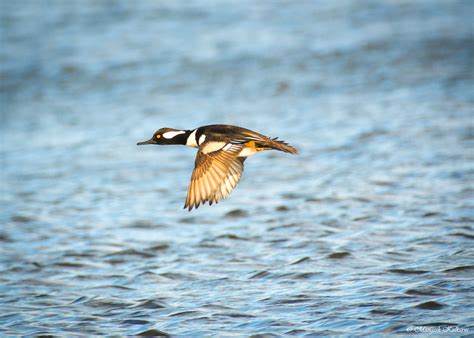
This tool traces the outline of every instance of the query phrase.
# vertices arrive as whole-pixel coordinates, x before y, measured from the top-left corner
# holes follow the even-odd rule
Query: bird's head
[[[186,144],[187,132],[189,132],[185,130],[181,130],[170,128],[162,128],[157,130],[149,140],[137,143],[137,145],[154,144],[164,145],[175,144]]]

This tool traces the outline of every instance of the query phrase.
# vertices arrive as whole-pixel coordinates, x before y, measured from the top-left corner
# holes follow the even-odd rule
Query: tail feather
[[[277,137],[270,139],[269,146],[274,149],[293,154],[297,154],[298,152],[298,150],[294,147],[290,145],[284,141],[280,140],[279,141]]]

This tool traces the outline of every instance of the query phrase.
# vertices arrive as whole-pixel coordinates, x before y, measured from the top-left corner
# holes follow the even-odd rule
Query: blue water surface
[[[473,186],[474,166],[472,1],[417,0],[259,1],[4,1],[0,1],[1,185],[0,240],[0,335],[127,335],[144,334],[197,335],[304,335],[405,333],[415,328],[457,328],[462,335],[474,331],[474,272]],[[232,123],[287,141],[301,150],[298,156],[271,151],[246,160],[244,177],[230,197],[218,205],[202,207],[190,213],[182,210],[196,150],[184,147],[137,147],[135,143],[149,138],[158,127],[190,129],[210,123]]]

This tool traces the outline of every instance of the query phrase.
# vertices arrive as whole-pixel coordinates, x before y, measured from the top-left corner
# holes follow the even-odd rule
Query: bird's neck
[[[183,145],[187,145],[187,141],[192,132],[192,130],[181,130],[185,133],[181,133],[172,138],[173,144]]]

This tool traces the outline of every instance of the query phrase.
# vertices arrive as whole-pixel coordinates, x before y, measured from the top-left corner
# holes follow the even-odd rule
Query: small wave
[[[429,301],[422,303],[415,306],[413,307],[426,310],[439,310],[445,307],[445,305],[435,301]]]
[[[449,234],[450,236],[457,237],[463,237],[469,239],[474,239],[474,235],[473,235],[466,233],[460,232],[456,232],[458,233]]]
[[[161,251],[169,249],[169,245],[165,243],[160,243],[158,244],[157,244],[147,248],[146,250],[151,251]]]
[[[266,277],[270,275],[271,273],[267,271],[261,271],[259,272],[258,272],[251,276],[250,279],[258,279]]]
[[[130,319],[122,321],[123,324],[132,325],[145,325],[150,323],[149,321],[136,319]]]
[[[146,300],[137,304],[132,307],[134,308],[153,309],[167,308],[165,307],[167,307],[163,302],[156,300],[149,299],[151,300]]]
[[[189,310],[187,311],[182,311],[173,313],[168,316],[172,317],[188,317],[194,315],[200,314],[200,312],[198,311]]]
[[[127,250],[122,250],[112,253],[105,255],[104,257],[124,256],[136,256],[144,258],[150,258],[155,256],[154,254],[143,251],[138,250],[134,249],[125,249]]]
[[[57,267],[72,268],[81,268],[89,265],[77,262],[69,262],[65,261],[67,262],[57,262],[50,265]]]
[[[291,263],[290,264],[290,265],[294,265],[309,261],[311,260],[310,257],[304,257],[302,258],[301,258]]]
[[[474,266],[459,266],[457,267],[451,268],[443,270],[443,272],[455,272],[464,271],[473,270],[474,268]]]
[[[224,215],[224,217],[229,218],[237,218],[246,217],[249,215],[248,212],[242,209],[235,209],[231,211],[230,211]]]
[[[35,218],[31,216],[23,215],[13,215],[10,220],[16,223],[29,223],[35,221]]]
[[[403,269],[395,268],[393,269],[389,269],[386,271],[393,273],[408,275],[413,275],[424,274],[429,273],[429,271],[421,270]]]
[[[140,333],[135,334],[138,336],[150,336],[157,337],[155,336],[164,337],[168,337],[171,335],[167,333],[166,332],[154,329],[151,329]]]
[[[437,289],[429,288],[413,288],[405,291],[404,293],[408,295],[413,295],[432,296],[436,296],[440,294],[440,293],[435,290]]]
[[[335,252],[328,255],[327,254],[327,258],[332,259],[339,259],[344,258],[351,255],[349,252]]]
[[[229,239],[233,240],[248,241],[249,239],[250,238],[243,237],[233,234],[225,234],[218,236],[217,239]]]
[[[392,309],[385,309],[377,308],[379,309],[374,309],[370,311],[371,314],[378,315],[397,316],[402,314],[403,312],[402,310]]]
[[[93,298],[83,303],[85,304],[84,305],[94,308],[111,309],[121,309],[129,307],[133,304],[131,303],[126,302],[122,299],[118,299],[98,298]]]

